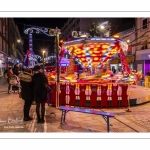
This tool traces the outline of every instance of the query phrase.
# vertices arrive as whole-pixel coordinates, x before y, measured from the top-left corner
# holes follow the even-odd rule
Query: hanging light
[[[41,32],[38,30],[36,30],[36,33],[39,34]]]
[[[33,33],[33,30],[31,28],[30,33]]]

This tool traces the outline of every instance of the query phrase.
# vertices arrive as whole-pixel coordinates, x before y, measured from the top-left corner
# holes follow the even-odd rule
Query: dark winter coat
[[[43,102],[47,100],[47,95],[46,84],[48,83],[47,79],[43,73],[39,72],[35,72],[32,79],[33,79],[34,91],[34,100],[39,103]]]
[[[33,86],[32,75],[27,72],[26,72],[19,74],[21,88],[22,94],[22,98],[23,100],[32,101],[34,100],[34,93],[33,89],[34,87]]]
[[[17,77],[19,74],[20,68],[16,66],[13,68],[13,72]]]

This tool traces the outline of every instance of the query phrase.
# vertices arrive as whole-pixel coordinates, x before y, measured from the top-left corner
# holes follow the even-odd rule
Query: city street
[[[18,94],[16,93],[7,94],[7,83],[4,78],[0,78],[0,132],[107,132],[106,123],[104,119],[100,116],[80,113],[74,112],[69,112],[67,113],[66,122],[62,127],[60,127],[60,123],[61,111],[53,107],[46,106],[45,120],[46,120],[44,124],[37,124],[35,108],[35,105],[32,105],[31,109],[30,114],[34,119],[31,121],[24,122],[23,119],[23,106],[24,102],[23,100],[19,98]],[[110,118],[110,132],[131,132],[129,133],[136,132],[150,132],[150,103],[147,103],[142,105],[131,107],[131,112],[126,112],[125,109],[103,109],[103,111],[112,112],[116,113],[115,114],[115,118]],[[56,116],[56,117],[52,114],[50,113],[55,112]]]

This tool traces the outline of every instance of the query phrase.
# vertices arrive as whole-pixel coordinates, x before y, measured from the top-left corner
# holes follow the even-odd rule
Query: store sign
[[[59,64],[59,66],[69,66],[69,64]]]

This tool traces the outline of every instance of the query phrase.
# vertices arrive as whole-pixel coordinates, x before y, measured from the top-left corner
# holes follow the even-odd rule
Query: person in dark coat
[[[30,108],[32,103],[34,99],[33,85],[32,76],[32,70],[28,68],[26,68],[23,73],[19,74],[21,89],[22,87],[21,93],[22,91],[22,99],[25,101],[24,106],[24,121],[29,121],[33,119],[33,117],[32,119],[29,115]]]
[[[13,72],[17,77],[21,71],[20,68],[19,64],[20,65],[18,62],[17,65],[16,63],[13,69]]]
[[[145,74],[148,76],[150,76],[150,70]]]
[[[37,123],[42,123],[46,122],[44,121],[45,107],[45,103],[47,100],[47,92],[46,87],[48,83],[48,81],[44,74],[43,72],[42,74],[41,67],[37,65],[37,66],[34,67],[33,83],[34,85],[34,99],[36,103],[36,109],[37,119]],[[39,113],[41,112],[41,114]],[[41,111],[40,110],[41,108]]]

